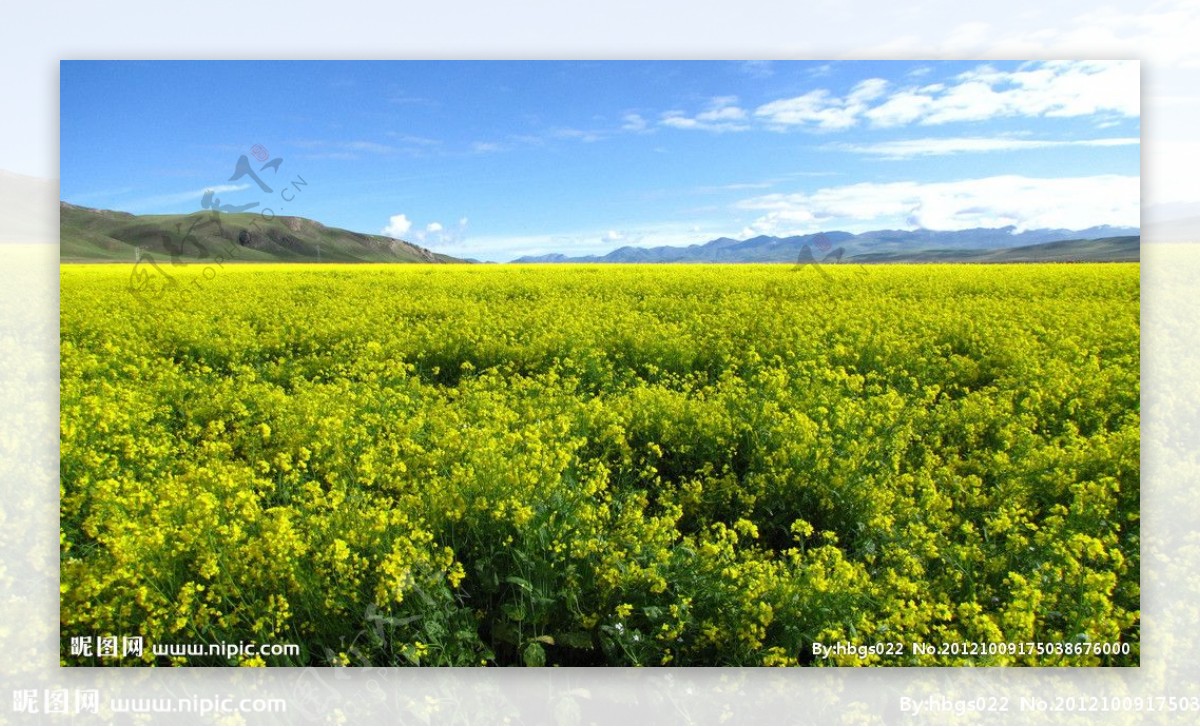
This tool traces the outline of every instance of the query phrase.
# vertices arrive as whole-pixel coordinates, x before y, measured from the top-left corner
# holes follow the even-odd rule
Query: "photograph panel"
[[[61,64],[60,325],[60,657],[64,666],[1137,666],[1140,662],[1140,65],[1134,61],[832,61],[396,61],[392,62],[66,61]],[[228,89],[227,104],[207,103],[212,84]]]

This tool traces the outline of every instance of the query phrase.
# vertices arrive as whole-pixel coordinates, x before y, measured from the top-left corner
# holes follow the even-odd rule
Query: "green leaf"
[[[530,642],[523,651],[523,661],[526,667],[541,667],[545,666],[546,655],[543,647],[540,643],[534,642]]]
[[[520,622],[525,620],[526,614],[524,607],[521,604],[505,603],[501,605],[501,609],[508,618],[514,621]]]
[[[532,591],[533,587],[530,582],[522,578],[515,576],[509,576],[505,578],[505,582],[518,586],[527,591]]]

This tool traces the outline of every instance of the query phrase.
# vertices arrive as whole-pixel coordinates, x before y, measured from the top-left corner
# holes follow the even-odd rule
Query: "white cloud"
[[[869,78],[858,83],[843,97],[821,87],[799,96],[772,101],[755,108],[754,117],[775,130],[810,128],[822,130],[844,130],[868,121],[874,127],[890,127],[917,123],[925,125],[978,121],[1001,117],[1073,117],[1102,114],[1135,117],[1140,113],[1139,67],[1137,61],[1053,61],[1028,63],[1014,71],[1000,71],[986,64],[960,75],[949,82],[900,87],[888,92],[890,84],[882,78]],[[697,123],[686,128],[704,128]],[[684,118],[678,127],[691,120]]]
[[[609,230],[601,236],[601,242],[614,243],[625,241],[626,237],[624,233],[614,230]]]
[[[472,152],[478,154],[487,154],[505,152],[532,147],[543,147],[553,141],[578,141],[586,143],[593,143],[605,140],[612,131],[606,130],[595,130],[567,127],[557,127],[538,131],[534,133],[508,135],[501,141],[475,141],[469,146]]]
[[[736,205],[739,209],[763,212],[746,229],[756,234],[799,234],[837,227],[853,232],[884,228],[951,230],[1013,226],[1019,230],[1042,228],[1081,229],[1101,224],[1138,226],[1140,218],[1139,178],[1113,175],[1047,179],[1007,175],[940,183],[899,182],[893,183],[865,183],[820,189],[812,193],[772,194],[744,200]]]
[[[461,217],[456,226],[448,227],[439,222],[435,221],[426,224],[424,228],[413,232],[413,238],[418,244],[434,248],[441,252],[445,252],[452,255],[456,253],[447,252],[449,248],[462,246],[464,240],[468,221],[466,217]]]
[[[210,186],[190,191],[151,196],[126,203],[122,208],[126,211],[136,213],[156,210],[195,201],[195,209],[201,209],[201,201],[206,193],[210,191],[217,195],[224,193],[241,191],[251,188],[250,184],[225,184]],[[225,204],[246,204],[256,200],[225,200]],[[219,196],[215,201],[220,202]]]
[[[890,96],[885,102],[865,112],[865,116],[876,126],[890,126],[905,125],[913,122],[928,114],[933,102],[932,94],[934,87],[926,87],[919,89],[910,89],[898,91]]]
[[[750,128],[747,112],[737,105],[737,96],[724,96],[711,99],[707,110],[692,117],[687,116],[685,112],[676,110],[664,113],[659,123],[673,128],[702,130],[719,132],[732,131],[743,131]]]
[[[393,146],[365,140],[325,140],[305,139],[291,142],[293,146],[314,151],[298,154],[299,158],[309,159],[354,160],[361,159],[363,154],[384,156],[396,153],[400,150]]]
[[[848,101],[852,104],[865,103],[875,99],[882,95],[888,86],[888,82],[884,79],[880,78],[868,78],[855,85],[848,97]]]
[[[769,60],[750,60],[744,61],[740,64],[740,70],[747,75],[757,78],[764,78],[772,76],[774,73],[773,62]]]
[[[437,146],[441,144],[441,141],[432,138],[419,136],[392,131],[387,131],[385,134],[396,139],[402,143],[417,146]]]
[[[780,130],[795,126],[811,126],[825,130],[845,129],[856,125],[860,116],[868,109],[868,103],[883,94],[888,84],[884,79],[870,78],[857,83],[845,98],[835,96],[825,89],[818,89],[797,97],[775,101],[759,106],[753,114],[770,126]]]
[[[390,217],[388,225],[381,231],[383,235],[394,238],[401,238],[412,228],[412,223],[405,214],[398,214]]]
[[[621,129],[628,132],[641,132],[646,130],[648,126],[648,122],[639,114],[635,113],[628,113],[623,116]]]
[[[1134,61],[1051,61],[1027,64],[1016,71],[1004,72],[985,65],[959,75],[952,83],[929,85],[898,90],[886,100],[862,114],[876,127],[887,127],[915,123],[930,125],[1016,116],[1035,117],[1073,117],[1107,113],[1136,118],[1140,112],[1139,64]]]
[[[1108,147],[1138,145],[1141,139],[1137,137],[1121,137],[1079,140],[1038,140],[1001,137],[952,137],[940,138],[935,137],[862,144],[829,144],[825,148],[881,157],[885,159],[905,159],[921,156],[936,156],[963,153],[998,151],[1016,151],[1060,147]]]
[[[599,132],[582,129],[568,128],[559,128],[549,132],[550,138],[582,141],[586,143],[593,143],[601,140],[605,137]]]
[[[180,200],[184,200],[190,197],[195,196],[199,197],[210,191],[216,194],[245,190],[250,188],[250,184],[226,184],[222,185],[217,185],[206,187],[202,190],[183,193],[173,196]]]

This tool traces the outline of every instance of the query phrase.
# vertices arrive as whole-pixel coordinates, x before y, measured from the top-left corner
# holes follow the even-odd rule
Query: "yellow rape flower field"
[[[177,287],[139,290],[130,265],[61,266],[61,661],[68,665],[1137,665],[1139,661],[1139,265],[809,266],[226,265],[220,268],[173,266]],[[298,644],[284,656],[160,656],[151,644]],[[143,637],[146,650],[107,658],[71,645],[108,635]]]

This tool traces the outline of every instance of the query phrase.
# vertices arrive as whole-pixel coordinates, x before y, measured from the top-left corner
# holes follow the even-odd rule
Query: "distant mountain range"
[[[216,259],[251,262],[409,262],[442,263],[476,262],[440,254],[403,240],[333,228],[306,218],[200,212],[184,215],[140,215],[89,208],[60,201],[60,259],[64,262],[134,262],[139,255],[193,261]],[[1136,261],[1140,259],[1140,234],[1137,228],[1101,226],[1081,230],[1041,229],[1017,233],[1013,227],[972,229],[959,231],[885,230],[854,234],[836,231],[789,237],[758,236],[741,241],[726,237],[683,247],[622,247],[602,256],[569,257],[561,254],[521,257],[515,263],[753,263],[839,260],[843,262],[872,263],[931,262]]]
[[[60,261],[65,262],[134,262],[140,254],[168,260],[175,258],[191,262],[222,258],[227,261],[262,262],[351,262],[442,263],[465,262],[401,240],[329,227],[308,219],[296,217],[267,217],[249,213],[234,214],[199,212],[186,215],[139,215],[88,208],[60,202]]]
[[[737,263],[795,262],[809,259],[820,261],[832,256],[845,262],[901,262],[1136,261],[1140,259],[1140,233],[1138,228],[1101,226],[1080,230],[1042,229],[1017,232],[1011,227],[980,228],[957,231],[904,230],[884,230],[855,234],[839,231],[787,237],[760,236],[742,240],[723,237],[701,244],[644,248],[625,246],[602,256],[569,257],[561,254],[526,256],[513,261],[517,263]]]

